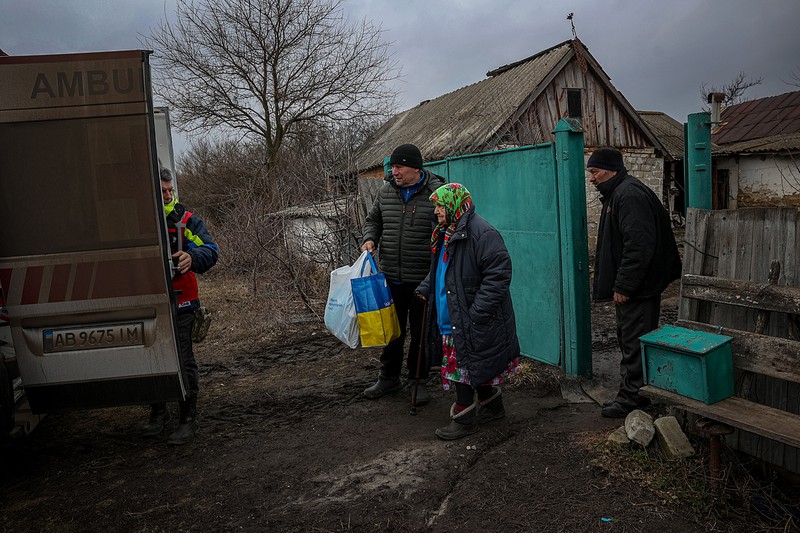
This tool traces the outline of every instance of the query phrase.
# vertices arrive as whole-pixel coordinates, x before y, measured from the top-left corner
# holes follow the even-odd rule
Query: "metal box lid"
[[[665,325],[658,329],[643,335],[640,339],[643,343],[667,347],[677,350],[699,354],[706,354],[731,341],[732,337],[724,335],[700,331],[669,325]]]

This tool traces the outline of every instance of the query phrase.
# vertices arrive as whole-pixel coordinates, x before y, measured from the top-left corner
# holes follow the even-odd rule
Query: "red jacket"
[[[179,310],[199,308],[199,294],[197,281],[195,273],[203,273],[212,267],[216,262],[218,255],[218,248],[202,220],[179,204],[175,204],[174,208],[167,217],[167,224],[171,253],[182,250],[188,253],[192,258],[192,269],[184,274],[176,273],[172,280],[172,285],[177,297]],[[178,231],[178,222],[183,228],[183,233],[179,244]]]

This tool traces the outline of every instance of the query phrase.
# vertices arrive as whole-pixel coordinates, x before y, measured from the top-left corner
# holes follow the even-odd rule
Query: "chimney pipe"
[[[707,102],[711,104],[710,123],[711,121],[712,128],[720,123],[721,108],[721,104],[725,99],[725,93],[718,92],[708,93]]]

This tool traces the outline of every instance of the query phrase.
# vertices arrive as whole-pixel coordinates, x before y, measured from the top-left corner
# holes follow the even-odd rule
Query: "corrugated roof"
[[[791,134],[800,132],[800,91],[797,91],[750,101],[730,106],[723,110],[720,120],[721,124],[712,136],[712,142],[718,145],[723,145],[770,137],[780,134]]]
[[[658,151],[664,152],[668,160],[671,154],[620,92],[613,87],[608,76],[582,43],[576,39],[563,42],[527,58],[495,69],[487,73],[488,78],[421,104],[391,118],[362,144],[356,156],[357,167],[360,172],[377,168],[383,165],[384,158],[398,145],[411,142],[419,147],[425,161],[434,161],[454,156],[494,149],[505,127],[542,94],[557,74],[571,61],[585,62],[597,77],[622,111]]]
[[[683,125],[673,118],[662,112],[646,111],[636,111],[653,134],[657,137],[669,154],[674,159],[684,159],[684,132]]]
[[[800,131],[795,133],[781,134],[734,143],[713,146],[712,153],[714,156],[746,153],[760,153],[758,154],[793,151],[800,151]]]
[[[522,61],[491,71],[491,77],[426,102],[393,117],[371,136],[362,146],[362,150],[357,157],[358,169],[363,170],[381,165],[384,158],[397,146],[413,139],[427,161],[439,160],[455,154],[471,153],[482,148],[506,122],[531,94],[536,94],[544,88],[542,83],[548,76],[572,51],[572,41],[566,41]]]

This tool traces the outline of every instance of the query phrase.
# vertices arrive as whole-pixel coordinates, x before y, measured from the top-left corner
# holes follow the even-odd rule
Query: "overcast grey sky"
[[[403,110],[482,79],[492,69],[527,57],[573,37],[566,16],[572,11],[577,34],[635,109],[662,111],[685,123],[687,114],[701,111],[700,84],[722,86],[742,71],[750,78],[763,78],[762,84],[749,90],[745,95],[754,99],[800,89],[783,82],[800,73],[800,0],[546,0],[344,0],[343,5],[351,19],[368,19],[381,26],[404,76],[397,83]],[[140,48],[140,35],[147,34],[165,16],[174,14],[174,0],[0,0],[0,47],[12,55],[93,51]],[[185,140],[177,139],[176,148],[180,153],[185,147]]]

